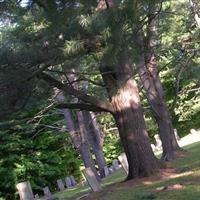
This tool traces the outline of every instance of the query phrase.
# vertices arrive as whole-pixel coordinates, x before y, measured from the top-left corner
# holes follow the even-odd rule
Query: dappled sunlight
[[[192,144],[196,142],[199,142],[200,140],[200,133],[198,132],[189,134],[186,136],[180,139],[182,140],[178,141],[179,145],[182,147],[187,145]]]
[[[127,181],[120,182],[115,181],[114,178],[119,178],[121,171],[108,177],[103,181],[105,185],[112,183],[109,187],[105,187],[103,191],[97,194],[91,194],[83,200],[93,200],[91,199],[100,200],[109,200],[130,199],[134,200],[143,199],[147,199],[153,197],[164,200],[172,199],[179,200],[185,200],[189,199],[189,193],[192,200],[196,199],[196,197],[200,195],[200,160],[196,161],[196,157],[197,159],[199,154],[199,149],[200,143],[195,143],[185,147],[189,152],[185,156],[178,160],[171,163],[171,167],[167,169],[163,169],[159,171],[156,175],[149,177],[143,178],[139,178]],[[181,167],[183,163],[187,163],[189,167],[182,171],[177,170]],[[195,160],[196,168],[190,168],[191,164],[193,167],[193,160]],[[177,168],[172,168],[174,166]]]

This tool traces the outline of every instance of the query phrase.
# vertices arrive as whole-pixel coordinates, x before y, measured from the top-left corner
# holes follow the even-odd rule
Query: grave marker
[[[76,181],[74,177],[74,176],[71,175],[70,177],[71,181],[71,186],[75,186],[76,185]]]
[[[152,147],[153,152],[156,151],[156,146],[153,144],[151,144],[151,149]]]
[[[127,158],[125,153],[123,153],[119,156],[118,157],[118,158],[122,166],[126,173],[127,175],[129,170],[128,167],[129,166],[128,163]]]
[[[18,183],[16,186],[17,189],[19,193],[20,199],[21,200],[34,200],[34,197],[31,186],[29,181],[25,181],[25,182]]]
[[[34,200],[40,200],[40,198],[38,194],[35,194]]]
[[[109,175],[109,170],[107,166],[105,166],[104,169],[104,173],[105,177]]]
[[[154,137],[156,141],[156,146],[155,144],[156,148],[157,149],[161,149],[162,147],[162,143],[158,134],[157,133]]]
[[[116,159],[112,161],[112,164],[114,171],[118,171],[120,167],[119,166],[118,159],[117,161]]]
[[[101,187],[94,174],[90,167],[89,168],[85,168],[83,171],[83,173],[87,181],[93,192],[96,192],[101,191]]]
[[[62,191],[65,189],[63,181],[60,179],[57,180],[57,185],[59,190]]]
[[[49,187],[44,187],[43,189],[44,195],[46,199],[49,198],[53,197],[52,196],[51,191],[50,193]]]
[[[109,168],[109,172],[110,174],[114,172],[113,166],[110,166]]]
[[[65,181],[67,189],[68,188],[72,186],[71,178],[70,177],[66,177]]]

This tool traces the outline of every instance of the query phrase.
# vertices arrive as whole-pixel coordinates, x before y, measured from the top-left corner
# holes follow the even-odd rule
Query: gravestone
[[[40,198],[38,194],[35,194],[34,199],[35,200],[40,200]]]
[[[57,185],[59,190],[62,191],[65,189],[63,181],[60,179],[57,180]]]
[[[101,191],[101,187],[94,174],[90,167],[89,168],[85,168],[83,171],[83,173],[89,185],[93,192],[96,192]]]
[[[162,147],[162,143],[158,134],[157,133],[154,137],[156,141],[156,145],[155,145],[157,150],[160,150]]]
[[[152,147],[153,152],[156,151],[156,146],[153,144],[151,144],[151,149]]]
[[[198,132],[194,129],[190,129],[190,134],[198,134]]]
[[[50,193],[49,187],[44,187],[43,189],[44,195],[46,199],[49,198],[53,197],[52,196],[51,191]]]
[[[74,177],[74,176],[71,175],[70,177],[71,181],[71,186],[75,186],[76,185],[76,181]]]
[[[109,168],[109,172],[110,174],[114,172],[113,166],[110,166]]]
[[[109,170],[107,166],[104,166],[104,173],[105,177],[109,175]]]
[[[20,199],[21,200],[34,200],[34,197],[31,186],[29,181],[25,181],[27,182],[22,182],[17,184],[16,187],[19,193]]]
[[[112,164],[114,171],[118,171],[120,167],[119,166],[118,159],[117,161],[116,159],[112,161]]]
[[[72,183],[70,177],[66,177],[65,179],[66,187],[68,188],[72,186]]]
[[[58,198],[53,196],[50,191],[49,188],[50,187],[44,187],[43,189],[44,195],[44,199],[47,200],[60,200]]]
[[[177,141],[181,140],[180,139],[179,135],[178,134],[177,129],[174,129],[174,134]]]
[[[126,155],[127,154],[123,153],[119,156],[118,155],[118,160],[119,160],[122,166],[126,173],[127,175],[129,170],[128,167],[129,169],[129,167]]]

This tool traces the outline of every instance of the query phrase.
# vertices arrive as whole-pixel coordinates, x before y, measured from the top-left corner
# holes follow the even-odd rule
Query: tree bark
[[[81,116],[82,115],[78,114],[80,116],[79,119],[79,123],[80,131],[78,131],[74,124],[74,121],[72,117],[71,112],[67,109],[62,109],[64,116],[65,122],[69,133],[71,137],[73,143],[75,147],[80,155],[85,167],[90,167],[94,173],[98,181],[99,180],[100,180],[99,176],[96,170],[94,161],[93,161],[91,152],[90,151],[89,145],[88,145],[86,137],[83,132],[84,130],[83,131],[84,125],[82,120],[81,122]],[[60,94],[57,90],[57,98],[59,102],[64,102],[65,100],[65,98],[61,91]]]
[[[96,117],[94,113],[86,111],[82,111],[83,115],[87,132],[89,142],[92,148],[92,150],[95,155],[101,178],[105,177],[104,170],[105,165],[106,167],[106,162],[104,156],[102,147],[103,145],[103,135],[100,130],[97,122],[96,121]]]
[[[92,151],[94,154],[96,158],[97,164],[99,168],[100,176],[103,177],[104,177],[104,172],[105,160],[103,154],[102,147],[100,143],[101,141],[97,131],[94,127],[93,128],[94,122],[92,119],[90,112],[86,111],[76,111],[76,113],[79,125],[80,131],[81,141],[89,146],[87,147],[90,148],[91,146]],[[78,78],[74,75],[76,74],[70,74],[72,75],[68,77],[68,80],[71,82],[75,81]],[[86,92],[87,90],[87,83],[85,82],[83,87],[82,90]],[[76,105],[81,103],[77,101],[79,100],[78,99],[74,99],[72,100],[76,102]],[[98,174],[95,174],[96,177],[99,181],[100,179],[100,178]],[[78,88],[78,84],[76,82],[73,87]],[[92,110],[92,106],[90,106],[91,108]],[[96,123],[96,127],[97,129],[97,125]]]
[[[89,165],[87,164],[91,165],[86,167],[90,167],[94,173],[98,181],[99,180],[100,182],[100,178],[95,167],[94,160],[93,162],[90,150],[90,145],[91,145],[89,141],[88,140],[88,136],[87,131],[85,125],[84,116],[83,118],[83,113],[80,111],[78,111],[76,112],[79,126],[80,130],[81,144],[83,145],[82,149],[83,147],[83,155],[85,156],[87,163],[84,164]],[[88,157],[88,155],[87,150],[90,152],[90,157]],[[85,147],[87,146],[87,149]],[[92,160],[92,164],[91,162]]]
[[[140,55],[136,63],[136,67],[143,84],[147,99],[151,107],[156,121],[159,129],[159,135],[162,142],[162,146],[163,150],[162,159],[167,161],[174,159],[174,151],[180,149],[174,134],[172,122],[170,114],[167,105],[164,92],[162,85],[157,68],[155,55],[154,54],[154,47],[157,43],[155,40],[157,34],[156,31],[157,28],[155,24],[157,20],[150,15],[149,18],[149,22],[147,28],[147,35],[144,41],[140,35],[137,36],[137,43],[136,43],[141,50]],[[144,47],[140,46],[144,44]],[[149,13],[152,14],[154,13]]]
[[[145,90],[148,101],[152,109],[153,113],[153,114],[158,125],[160,138],[162,142],[162,146],[163,150],[162,159],[167,160],[175,159],[174,158],[174,150],[179,148],[176,139],[172,138],[174,134],[173,132],[173,128],[171,120],[171,117],[168,110],[164,96],[164,93],[160,79],[158,75],[157,69],[155,64],[149,63],[145,65],[145,61],[140,62],[142,63],[137,63],[137,69],[143,84]]]
[[[152,150],[150,144],[144,121],[142,107],[141,109],[139,94],[136,82],[132,78],[133,73],[132,72],[131,66],[126,56],[123,56],[120,60],[119,65],[115,68],[117,68],[116,73],[102,73],[102,76],[107,87],[108,92],[113,109],[114,110],[113,115],[119,130],[119,134],[126,154],[129,165],[129,171],[127,179],[131,179],[137,177],[149,176],[155,173],[158,168],[158,164],[157,160],[154,155]]]

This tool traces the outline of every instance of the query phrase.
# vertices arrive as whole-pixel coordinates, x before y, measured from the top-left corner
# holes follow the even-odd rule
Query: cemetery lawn
[[[158,200],[196,200],[200,199],[200,142],[198,142],[184,147],[185,150],[187,150],[180,158],[175,161],[169,163],[167,169],[163,169],[162,171],[157,173],[155,176],[146,178],[132,180],[124,182],[126,176],[124,171],[120,170],[104,179],[101,184],[103,188],[102,192],[91,193],[91,191],[87,186],[83,187],[79,186],[54,194],[62,200],[68,200],[77,199],[85,194],[90,194],[80,199],[83,200],[149,200],[153,199]]]

